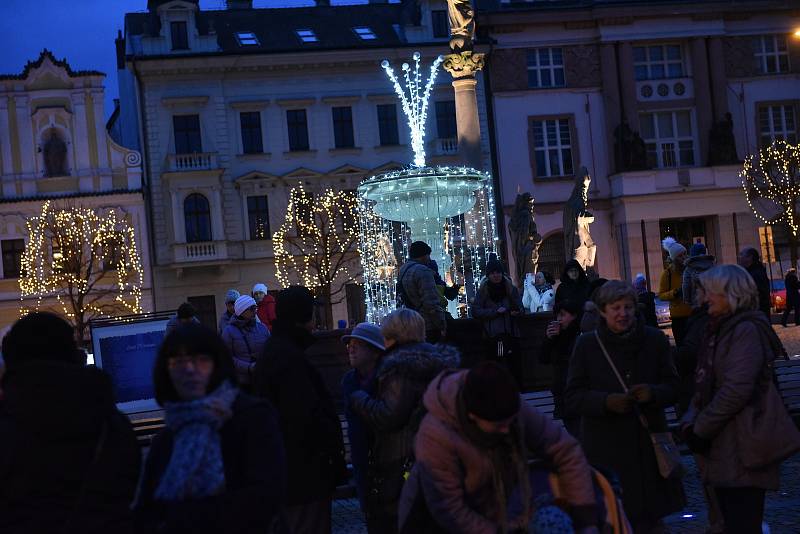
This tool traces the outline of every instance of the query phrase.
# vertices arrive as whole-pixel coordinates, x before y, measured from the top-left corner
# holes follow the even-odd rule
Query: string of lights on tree
[[[748,205],[757,218],[769,225],[786,224],[794,237],[798,235],[798,225],[796,205],[800,197],[800,145],[793,145],[781,140],[777,140],[769,146],[762,148],[758,155],[751,155],[746,158],[740,176]]]
[[[431,258],[437,261],[440,274],[448,284],[463,286],[456,300],[448,309],[455,316],[466,316],[481,281],[486,262],[495,254],[498,240],[492,179],[488,173],[461,166],[425,166],[425,127],[429,99],[437,70],[442,61],[441,55],[436,58],[425,86],[421,89],[420,55],[417,51],[413,56],[415,67],[403,65],[406,88],[402,88],[387,60],[381,63],[394,87],[408,120],[415,162],[408,168],[376,175],[364,180],[357,190],[361,204],[359,213],[360,253],[362,265],[368,320],[379,323],[384,316],[396,308],[396,290],[399,267],[406,261],[410,244],[417,240],[426,241],[432,250]]]
[[[104,210],[102,216],[92,209],[75,206],[59,207],[47,200],[42,207],[41,213],[27,221],[28,240],[21,258],[21,275],[19,279],[21,306],[21,315],[41,308],[47,299],[54,297],[64,315],[77,326],[81,335],[89,319],[141,313],[141,288],[143,280],[143,270],[138,251],[134,229],[124,217],[119,217],[114,209]],[[31,306],[30,297],[35,298]]]
[[[273,236],[273,243],[277,278],[282,287],[286,287],[293,283],[299,283],[311,288],[327,288],[332,296],[340,293],[346,283],[357,282],[361,272],[356,253],[359,240],[357,214],[359,207],[355,193],[351,191],[339,191],[328,188],[316,195],[309,191],[301,184],[291,190],[285,219]]]

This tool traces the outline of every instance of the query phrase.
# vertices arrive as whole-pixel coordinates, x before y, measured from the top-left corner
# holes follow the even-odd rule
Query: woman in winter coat
[[[633,285],[637,295],[638,309],[643,316],[646,325],[654,328],[658,328],[655,303],[656,294],[647,289],[647,280],[643,274],[638,273],[634,280]]]
[[[523,313],[519,292],[508,277],[504,276],[503,264],[496,260],[492,260],[487,263],[486,271],[487,275],[479,287],[472,309],[473,317],[482,321],[484,330],[487,340],[487,357],[506,363],[520,385],[522,384],[522,362],[519,347],[520,334],[515,318]]]
[[[682,419],[682,432],[690,448],[703,459],[699,464],[704,482],[713,487],[720,507],[727,532],[750,534],[760,533],[763,516],[765,490],[778,490],[780,463],[800,449],[800,433],[788,415],[772,378],[772,362],[783,354],[782,345],[762,312],[758,310],[759,301],[757,288],[751,276],[739,266],[720,265],[702,274],[699,278],[705,293],[710,319],[698,357],[695,394],[688,413]]]
[[[217,335],[204,327],[191,325],[178,329],[164,340],[157,357],[153,372],[156,400],[164,407],[166,426],[155,438],[149,450],[135,508],[141,533],[187,534],[192,533],[244,533],[285,532],[282,508],[286,485],[285,453],[276,414],[269,402],[251,397],[238,389],[231,357]]]
[[[529,272],[526,277],[523,294],[523,306],[526,311],[530,313],[534,313],[552,311],[555,298],[555,292],[552,286],[547,281],[543,272],[537,272],[534,278]]]
[[[672,325],[672,330],[676,345],[680,346],[686,333],[687,323],[692,310],[691,306],[684,301],[683,294],[683,273],[687,256],[686,248],[671,237],[667,237],[662,242],[662,247],[669,255],[669,264],[660,277],[658,295],[660,300],[669,302],[669,308]]]
[[[231,353],[236,371],[239,384],[246,390],[250,390],[252,382],[252,376],[257,358],[261,355],[264,346],[271,333],[264,324],[256,320],[257,305],[254,299],[247,295],[242,295],[236,301],[234,305],[235,316],[231,318],[228,324],[222,332],[222,341]]]
[[[350,407],[373,431],[375,438],[368,471],[367,523],[369,531],[390,534],[397,531],[397,506],[405,475],[413,460],[412,442],[422,414],[421,398],[430,381],[444,369],[458,367],[459,355],[455,348],[444,345],[432,345],[425,342],[425,322],[420,314],[406,308],[396,310],[384,318],[381,330],[384,336],[387,349],[377,375],[377,389],[374,397],[362,390],[353,392],[350,397]]]
[[[578,303],[582,306],[590,297],[589,281],[584,270],[577,260],[571,259],[566,264],[560,279],[561,282],[556,290],[555,297],[555,304],[559,304],[561,301],[568,300]]]
[[[637,315],[637,299],[633,287],[623,281],[609,281],[595,292],[594,300],[603,320],[596,331],[582,335],[577,341],[570,365],[566,394],[566,408],[583,419],[581,441],[590,463],[612,470],[618,475],[623,491],[623,502],[626,513],[637,533],[657,530],[663,517],[679,510],[685,505],[681,481],[666,480],[660,475],[653,446],[648,431],[641,423],[638,413],[646,417],[650,432],[667,432],[664,409],[674,404],[677,398],[678,378],[672,359],[668,339],[659,330],[645,326],[642,318]],[[624,389],[605,356],[604,348],[625,382]]]

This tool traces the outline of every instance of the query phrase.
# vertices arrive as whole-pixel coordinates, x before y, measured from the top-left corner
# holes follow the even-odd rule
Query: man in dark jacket
[[[292,286],[280,292],[276,300],[276,318],[273,323],[272,334],[255,366],[254,377],[255,394],[269,399],[278,412],[288,460],[288,474],[287,517],[291,531],[295,534],[316,534],[329,533],[331,529],[331,500],[334,489],[346,476],[343,441],[340,422],[332,399],[319,373],[306,358],[305,351],[316,341],[312,333],[314,300],[310,290],[301,286]]]
[[[134,497],[141,460],[140,450],[129,422],[116,408],[110,379],[103,371],[85,364],[85,354],[76,347],[73,328],[61,318],[49,313],[32,313],[17,322],[3,340],[2,351],[8,368],[2,386],[5,396],[0,408],[0,532],[7,534],[46,533],[131,533],[133,528],[129,507]]]
[[[746,247],[739,253],[738,260],[738,264],[747,270],[753,279],[757,287],[759,300],[759,305],[758,309],[764,312],[771,323],[771,293],[770,282],[764,265],[761,261],[759,253],[754,247]]]
[[[796,271],[793,267],[787,273],[785,279],[786,302],[784,312],[782,316],[782,326],[786,328],[789,314],[794,309],[794,317],[795,325],[800,326],[800,293],[797,292],[800,288]]]
[[[425,321],[426,327],[426,342],[435,343],[444,337],[446,330],[445,310],[442,305],[433,270],[429,268],[431,249],[427,244],[421,241],[415,241],[409,248],[409,261],[403,264],[398,275],[397,291],[399,299],[404,307],[412,309],[421,314]]]
[[[567,262],[560,278],[561,282],[556,290],[555,299],[556,306],[563,301],[568,300],[576,303],[583,307],[583,304],[590,298],[589,287],[590,283],[585,272],[577,260],[572,259]]]

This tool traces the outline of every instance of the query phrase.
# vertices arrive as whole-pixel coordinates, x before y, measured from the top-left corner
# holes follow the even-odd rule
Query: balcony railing
[[[458,153],[458,142],[457,138],[440,138],[435,140],[434,149],[434,155],[440,156],[444,156],[455,155]]]
[[[174,245],[174,259],[175,263],[180,263],[222,260],[227,259],[227,244],[223,241],[209,242],[179,243]]]
[[[168,155],[168,171],[181,172],[201,170],[208,170],[217,168],[217,153],[192,153],[190,154],[172,154]]]

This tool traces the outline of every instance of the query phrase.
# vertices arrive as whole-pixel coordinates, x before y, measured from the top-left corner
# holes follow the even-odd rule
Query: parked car
[[[780,312],[784,310],[786,306],[786,289],[784,280],[772,280],[771,300],[772,306],[775,312]]]
[[[671,324],[671,318],[669,308],[669,303],[660,299],[656,298],[655,301],[656,315],[658,326],[661,327],[666,326]]]

